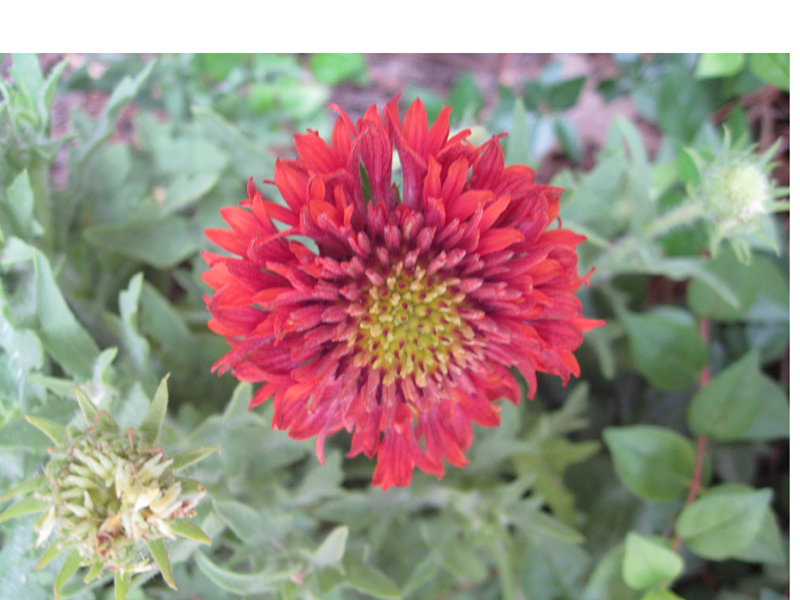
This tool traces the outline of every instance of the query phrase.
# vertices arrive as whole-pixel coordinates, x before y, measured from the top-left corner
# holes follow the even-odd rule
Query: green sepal
[[[91,567],[88,571],[84,579],[84,583],[88,584],[100,575],[104,567],[102,560],[98,560],[93,563]]]
[[[79,387],[73,388],[77,398],[77,400],[88,425],[91,426],[95,420],[98,410]]]
[[[169,373],[161,380],[152,402],[146,415],[139,429],[140,433],[145,444],[152,445],[156,442],[167,411],[168,399],[167,381]]]
[[[115,600],[125,600],[128,594],[132,579],[131,575],[121,571],[117,571],[114,576]]]
[[[54,542],[45,550],[34,567],[34,570],[40,570],[47,566],[54,559],[64,551],[65,547],[59,547],[58,543]]]
[[[64,427],[48,419],[37,417],[27,416],[26,414],[25,418],[30,424],[34,426],[46,435],[58,446],[64,445],[70,441],[70,437]]]
[[[73,550],[68,556],[54,583],[54,593],[57,600],[61,598],[60,593],[63,588],[69,579],[77,572],[81,565],[81,557],[77,550]]]
[[[183,518],[177,518],[170,526],[173,532],[178,535],[210,546],[211,544],[211,539],[196,525],[187,519]]]
[[[12,505],[1,513],[0,514],[0,523],[21,516],[43,510],[45,506],[43,502],[36,498],[29,496]]]
[[[158,565],[164,580],[171,589],[177,590],[174,580],[172,569],[166,546],[163,539],[156,539],[148,542],[149,549],[153,557]]]
[[[0,499],[0,501],[6,501],[16,496],[32,492],[38,489],[45,480],[43,477],[38,477],[27,481],[23,482],[9,489]]]
[[[181,483],[181,489],[183,494],[187,494],[200,491],[205,491],[205,486],[200,482],[194,479],[187,478],[181,477],[176,477],[175,480]]]
[[[203,460],[215,452],[221,453],[220,447],[214,446],[200,446],[198,447],[186,450],[174,455],[171,467],[173,472],[177,472]]]

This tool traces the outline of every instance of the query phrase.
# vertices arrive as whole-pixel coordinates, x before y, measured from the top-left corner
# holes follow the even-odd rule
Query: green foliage
[[[688,491],[693,474],[696,450],[688,440],[679,434],[660,427],[640,425],[621,428],[606,428],[603,434],[612,456],[616,472],[629,489],[642,499],[658,501],[684,498]]]

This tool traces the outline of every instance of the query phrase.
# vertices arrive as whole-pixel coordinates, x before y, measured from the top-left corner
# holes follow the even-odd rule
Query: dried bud
[[[200,482],[176,477],[175,472],[206,457],[218,448],[203,447],[181,453],[172,458],[168,457],[164,449],[154,445],[166,412],[167,394],[165,377],[140,428],[122,431],[108,413],[100,411],[79,391],[78,398],[90,426],[83,432],[42,419],[28,418],[30,422],[50,437],[57,445],[49,450],[52,456],[45,468],[45,476],[32,485],[24,484],[5,496],[31,490],[33,494],[0,514],[0,522],[27,512],[44,511],[36,526],[38,547],[54,536],[53,542],[37,566],[42,567],[64,550],[72,550],[64,568],[74,571],[81,566],[89,567],[88,581],[99,575],[104,568],[114,572],[118,583],[125,584],[133,574],[159,567],[167,583],[174,588],[170,564],[162,538],[174,539],[176,534],[209,543],[208,537],[186,519],[192,516],[205,491]],[[68,577],[57,578],[56,597]],[[146,544],[155,562],[143,553]]]

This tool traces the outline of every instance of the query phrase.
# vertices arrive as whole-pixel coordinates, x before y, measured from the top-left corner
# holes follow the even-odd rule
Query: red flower
[[[344,428],[353,434],[350,455],[378,456],[372,485],[407,486],[414,466],[441,477],[444,460],[463,468],[472,439],[472,424],[498,426],[501,398],[518,404],[521,392],[508,367],[515,366],[527,380],[531,399],[536,391],[536,371],[558,374],[565,381],[580,370],[572,352],[582,343],[583,332],[603,323],[581,317],[581,305],[573,293],[589,278],[577,276],[575,247],[585,238],[565,229],[545,230],[558,213],[559,188],[534,183],[534,172],[526,166],[506,166],[497,136],[477,149],[465,141],[468,131],[449,137],[449,108],[444,108],[430,130],[424,105],[416,99],[401,123],[395,98],[379,113],[374,105],[355,125],[340,108],[330,146],[312,131],[294,136],[299,160],[277,160],[274,178],[286,205],[263,198],[250,180],[247,199],[220,212],[231,229],[209,229],[207,238],[236,257],[204,253],[210,268],[203,278],[216,292],[206,301],[213,316],[208,327],[227,338],[233,349],[212,367],[220,372],[230,369],[240,380],[265,383],[251,400],[251,408],[273,397],[274,425],[298,440],[317,435],[317,455],[322,462],[325,437]],[[393,146],[402,167],[402,195],[392,179]]]

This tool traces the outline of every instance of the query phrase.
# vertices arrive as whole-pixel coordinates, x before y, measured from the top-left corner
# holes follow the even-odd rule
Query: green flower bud
[[[70,550],[71,554],[56,582],[56,597],[71,574],[81,566],[90,567],[87,581],[97,576],[105,569],[115,572],[116,580],[123,586],[133,575],[159,567],[167,583],[174,588],[169,560],[162,539],[175,539],[175,534],[210,543],[206,535],[184,520],[195,515],[195,508],[206,492],[200,483],[176,476],[176,472],[206,457],[218,448],[202,447],[187,451],[170,458],[164,449],[154,444],[166,412],[167,394],[165,377],[140,429],[121,430],[108,413],[100,411],[79,391],[78,398],[89,426],[86,431],[63,427],[45,419],[27,419],[56,442],[42,478],[34,485],[24,484],[6,494],[5,499],[22,492],[33,492],[32,496],[24,499],[0,514],[0,522],[29,512],[44,511],[35,528],[37,535],[36,546],[43,546],[52,536],[53,540],[38,566],[42,567],[62,551]],[[146,546],[155,561],[145,554]]]
[[[767,214],[788,208],[788,202],[776,202],[775,200],[787,194],[789,189],[775,187],[770,177],[774,164],[769,163],[778,148],[780,140],[761,156],[756,155],[753,147],[743,148],[743,140],[733,145],[726,129],[722,147],[712,161],[691,150],[686,151],[694,162],[699,178],[696,185],[689,185],[689,195],[703,207],[706,214],[712,255],[722,240],[727,239],[743,262],[749,262],[750,246],[746,236],[757,231],[764,226],[764,218]]]

